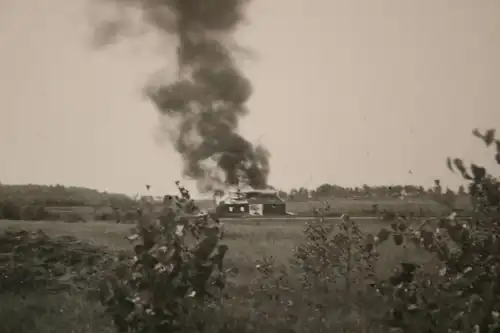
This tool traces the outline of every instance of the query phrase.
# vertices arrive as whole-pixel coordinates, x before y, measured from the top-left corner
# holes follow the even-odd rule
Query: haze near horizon
[[[250,58],[241,63],[253,86],[254,92],[249,103],[250,114],[241,120],[241,131],[249,140],[264,144],[271,153],[270,184],[280,188],[311,187],[326,183],[353,186],[364,184],[430,184],[438,177],[445,186],[457,187],[461,178],[448,172],[445,163],[446,156],[461,157],[481,163],[493,170],[492,155],[471,133],[473,129],[499,128],[500,122],[500,95],[496,93],[500,78],[500,2],[492,0],[478,2],[462,0],[354,1],[317,0],[314,6],[304,0],[254,0],[248,7],[248,22],[238,33],[238,44],[250,50]],[[126,39],[112,47],[96,50],[90,43],[89,9],[86,0],[41,2],[4,0],[0,4],[0,43],[2,50],[0,69],[3,79],[0,84],[0,148],[3,158],[0,168],[0,182],[75,185],[131,194],[143,189],[144,184],[151,184],[155,195],[175,191],[174,181],[181,178],[181,160],[164,137],[160,135],[158,115],[151,103],[141,95],[144,83],[160,68],[166,76],[175,74],[175,46],[168,41],[161,43],[152,38]],[[193,182],[182,181],[193,190]]]

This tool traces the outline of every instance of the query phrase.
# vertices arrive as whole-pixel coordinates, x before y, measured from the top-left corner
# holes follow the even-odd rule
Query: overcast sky
[[[256,91],[250,101],[251,114],[242,122],[241,131],[251,139],[267,145],[272,154],[270,183],[279,187],[315,186],[325,182],[347,185],[398,183],[430,184],[438,177],[453,187],[460,180],[445,168],[445,158],[451,154],[491,165],[491,153],[470,135],[473,128],[500,128],[500,0],[255,0],[249,7],[247,24],[239,34],[241,44],[253,51],[253,58],[242,63]],[[141,88],[152,73],[163,66],[172,71],[174,49],[168,41],[161,46],[145,40],[124,41],[116,46],[97,51],[91,44],[87,5],[84,0],[0,0],[0,154],[0,180],[4,183],[43,183],[87,186],[104,190],[133,193],[149,182],[157,194],[173,190],[173,183],[181,175],[181,160],[159,134],[157,112],[141,95]]]

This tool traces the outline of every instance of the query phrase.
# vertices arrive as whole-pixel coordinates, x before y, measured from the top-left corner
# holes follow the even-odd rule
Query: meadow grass
[[[305,240],[303,231],[307,222],[299,220],[241,221],[232,220],[224,223],[225,229],[224,243],[230,246],[225,265],[232,268],[237,272],[230,280],[227,292],[233,296],[231,312],[245,312],[251,301],[247,299],[252,284],[258,277],[256,266],[264,256],[272,256],[278,264],[286,265],[293,255],[294,248]],[[69,291],[53,295],[44,293],[31,293],[23,296],[11,294],[3,295],[0,307],[0,331],[7,333],[13,332],[24,333],[36,331],[42,333],[76,332],[80,333],[101,332],[112,332],[113,328],[108,317],[104,315],[102,307],[95,301],[90,299],[81,291]],[[132,245],[125,239],[133,225],[104,222],[70,223],[45,221],[41,222],[15,221],[0,220],[0,232],[8,228],[20,228],[30,231],[41,229],[50,236],[70,235],[113,250],[132,250]],[[425,254],[411,247],[403,249],[388,242],[379,248],[380,258],[377,269],[382,276],[388,273],[402,259],[410,257],[415,260],[425,258]],[[360,228],[367,233],[375,233],[388,224],[377,220],[364,219],[359,221]],[[326,223],[338,223],[338,220],[331,220]]]
[[[263,257],[273,257],[277,263],[286,265],[293,255],[293,249],[304,241],[303,230],[311,220],[289,219],[291,220],[231,220],[224,223],[225,231],[224,238],[222,243],[228,245],[229,251],[226,258],[229,266],[236,268],[245,279],[249,279],[256,273],[255,267]],[[46,221],[33,222],[29,221],[14,221],[0,220],[0,232],[8,228],[21,228],[29,231],[42,230],[51,236],[61,236],[66,235],[73,236],[99,246],[103,246],[113,250],[132,250],[132,245],[126,238],[133,226],[129,224],[120,224],[105,222],[70,223]],[[410,244],[405,248],[393,245],[391,241],[379,246],[380,257],[379,268],[381,273],[389,266],[396,261],[410,257],[422,257],[426,252],[421,251]],[[358,221],[360,227],[363,232],[374,234],[384,227],[389,227],[388,223],[375,219],[363,219]],[[338,223],[338,220],[330,220],[326,223]]]
[[[62,292],[55,294],[49,294],[44,292],[21,295],[11,293],[1,294],[0,311],[0,331],[3,333],[63,333],[110,333],[115,332],[110,319],[105,314],[104,310],[100,304],[94,301],[89,300],[84,293],[75,291],[76,292]]]

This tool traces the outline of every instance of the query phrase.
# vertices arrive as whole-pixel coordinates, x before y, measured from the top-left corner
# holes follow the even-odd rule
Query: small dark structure
[[[279,197],[278,192],[274,190],[261,190],[249,189],[247,190],[241,190],[231,191],[226,194],[225,195],[215,199],[217,212],[222,216],[240,216],[251,215],[249,216],[287,215],[285,201]]]

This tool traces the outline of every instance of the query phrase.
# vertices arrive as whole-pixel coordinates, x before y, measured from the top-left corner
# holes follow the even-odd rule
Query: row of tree
[[[37,185],[33,184],[21,185],[4,185],[0,184],[0,202],[13,202],[23,205],[32,205],[61,207],[82,206],[102,206],[125,207],[132,205],[135,200],[123,194],[119,194],[102,192],[89,188],[57,185]]]
[[[439,181],[436,180],[434,186],[427,188],[422,186],[410,185],[398,185],[376,186],[370,186],[365,184],[360,187],[343,187],[338,185],[328,184],[323,184],[314,189],[310,189],[303,187],[290,189],[290,192],[280,191],[280,197],[291,200],[304,201],[312,199],[319,199],[328,197],[347,198],[384,198],[408,196],[409,197],[434,197],[439,196],[445,198],[450,198],[458,196],[466,196],[467,192],[464,186],[460,186],[456,192],[449,188],[443,189]]]

